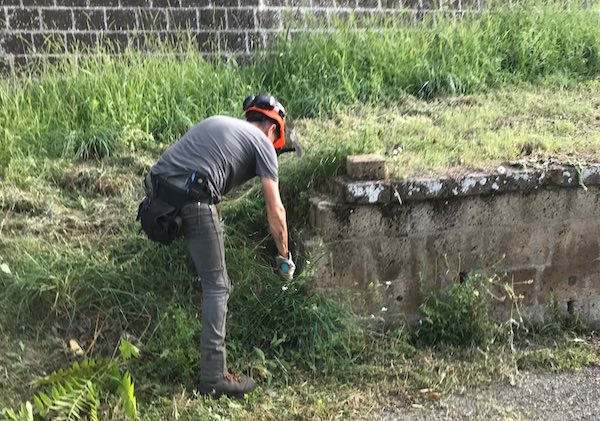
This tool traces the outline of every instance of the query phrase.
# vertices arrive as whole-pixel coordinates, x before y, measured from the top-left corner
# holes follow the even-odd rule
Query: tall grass
[[[318,36],[307,34],[296,37],[292,43],[280,45],[280,50],[256,66],[265,77],[265,83],[287,100],[295,114],[304,115],[322,111],[329,111],[341,104],[387,100],[392,101],[407,93],[428,98],[445,94],[467,93],[495,87],[508,83],[534,82],[551,75],[559,74],[565,78],[581,79],[597,75],[599,70],[598,51],[600,44],[599,18],[596,12],[554,2],[534,2],[522,3],[513,7],[507,5],[487,10],[478,15],[458,20],[441,14],[426,18],[421,24],[405,25],[395,20],[385,22],[382,30],[360,31],[355,23],[343,23],[333,34]]]
[[[378,30],[359,30],[353,20],[335,25],[332,32],[298,35],[291,41],[278,43],[272,52],[258,55],[245,64],[216,59],[209,61],[198,55],[192,42],[178,48],[178,56],[150,55],[129,50],[122,56],[99,55],[77,59],[65,58],[54,65],[46,64],[42,72],[0,82],[0,163],[5,165],[15,151],[52,156],[103,157],[121,148],[149,148],[173,140],[202,118],[215,113],[239,114],[240,101],[251,91],[270,91],[287,104],[292,118],[330,113],[358,102],[393,102],[408,94],[429,98],[445,94],[468,93],[508,84],[543,81],[549,77],[560,83],[596,77],[599,72],[600,28],[596,11],[554,2],[532,1],[513,6],[502,6],[460,19],[437,15],[418,24],[405,24],[401,18],[380,23]],[[169,46],[162,46],[162,53],[173,52]]]

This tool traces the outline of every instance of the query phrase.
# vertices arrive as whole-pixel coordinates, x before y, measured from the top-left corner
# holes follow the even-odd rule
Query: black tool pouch
[[[168,204],[157,197],[148,196],[139,205],[137,218],[141,223],[141,229],[145,232],[149,239],[160,244],[169,245],[178,237],[182,224],[182,220],[179,214],[180,209]]]

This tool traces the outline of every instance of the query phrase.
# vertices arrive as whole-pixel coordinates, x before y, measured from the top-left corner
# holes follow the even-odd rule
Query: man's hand
[[[278,271],[281,277],[286,281],[292,281],[293,277],[296,267],[295,263],[293,262],[291,253],[288,253],[288,258],[280,255],[276,256],[276,262]]]

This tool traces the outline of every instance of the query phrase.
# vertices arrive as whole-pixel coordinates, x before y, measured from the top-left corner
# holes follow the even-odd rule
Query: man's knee
[[[199,277],[203,293],[204,296],[209,295],[226,295],[230,293],[231,289],[231,285],[226,271],[225,270],[221,271],[209,271],[201,273]]]

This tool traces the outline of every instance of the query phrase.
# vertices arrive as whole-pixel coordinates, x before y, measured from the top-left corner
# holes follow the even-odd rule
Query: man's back
[[[190,130],[177,142],[166,150],[158,161],[152,168],[152,173],[161,176],[174,185],[183,188],[192,172],[196,171],[210,179],[215,194],[220,198],[232,189],[244,183],[255,176],[266,177],[276,180],[278,168],[276,152],[268,138],[255,126],[243,120],[225,116],[214,116],[204,120]]]

